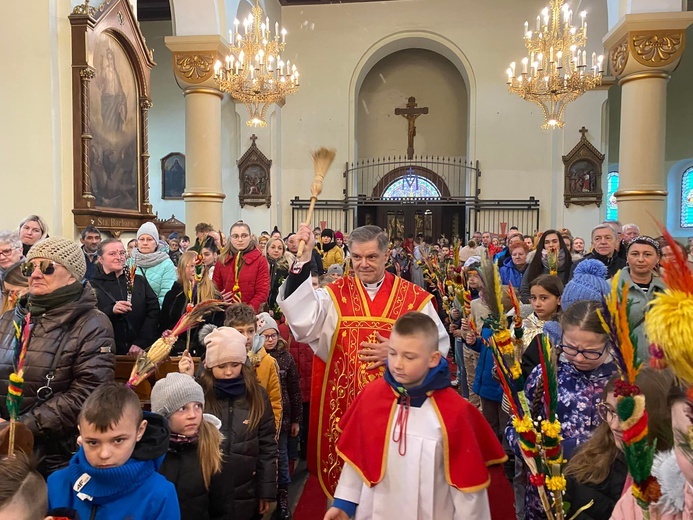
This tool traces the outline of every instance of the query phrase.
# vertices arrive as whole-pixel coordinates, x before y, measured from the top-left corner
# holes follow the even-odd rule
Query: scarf
[[[557,262],[559,271],[564,265],[565,261],[565,252],[563,249],[559,249]],[[548,252],[545,248],[541,254],[541,259],[543,267],[548,270],[549,269],[548,262]]]
[[[235,399],[246,394],[246,384],[242,375],[233,379],[214,379],[214,390],[215,394],[218,399]]]
[[[336,244],[335,242],[331,242],[327,244],[322,244],[322,249],[323,253],[327,253],[328,252],[336,246]]]
[[[539,319],[535,312],[533,312],[524,320],[523,327],[522,341],[523,343],[523,349],[527,349],[535,337],[543,333],[545,321]]]
[[[171,432],[170,439],[170,443],[171,447],[181,447],[187,445],[197,444],[199,438],[198,433],[191,437],[189,437]]]
[[[66,304],[74,302],[78,300],[84,290],[84,286],[79,281],[74,283],[61,287],[48,294],[42,295],[34,295],[30,294],[26,297],[22,298],[18,306],[26,306],[26,309],[21,311],[25,313],[26,310],[30,311],[33,316],[39,316],[49,311],[62,306]]]
[[[170,258],[167,251],[158,250],[151,253],[143,254],[136,250],[132,252],[132,257],[133,262],[130,262],[129,265],[135,264],[139,268],[143,268],[145,269],[153,267],[161,263]]]

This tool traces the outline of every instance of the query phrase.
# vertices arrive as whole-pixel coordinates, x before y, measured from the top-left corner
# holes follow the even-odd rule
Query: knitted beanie
[[[573,277],[566,285],[561,300],[561,306],[564,311],[574,303],[581,300],[591,300],[601,302],[604,295],[610,292],[611,287],[609,283],[606,279],[607,275],[607,268],[603,263],[595,259],[587,259],[579,262],[575,268]]]
[[[143,235],[149,235],[153,237],[156,242],[159,242],[159,235],[158,230],[156,226],[153,222],[146,222],[141,225],[137,232],[137,238]]]
[[[260,335],[265,331],[273,329],[278,332],[278,327],[276,322],[267,312],[263,312],[257,315],[257,334]]]
[[[343,276],[343,269],[341,265],[339,264],[333,264],[328,268],[327,273],[329,275],[338,274],[339,276]]]
[[[202,387],[195,381],[193,377],[183,374],[174,372],[169,374],[163,379],[158,380],[152,389],[151,394],[151,411],[161,415],[167,419],[175,412],[189,403],[193,402],[200,403],[204,406],[205,402],[204,393]]]
[[[86,264],[84,254],[81,248],[74,242],[62,237],[55,236],[43,239],[34,244],[29,251],[27,256],[27,260],[31,260],[35,258],[44,258],[55,262],[65,267],[70,274],[80,283],[86,274]]]
[[[334,235],[334,238],[337,239],[344,239],[344,234],[340,231],[336,231]]]
[[[325,237],[334,238],[334,233],[332,229],[326,228],[327,229],[323,229],[321,233],[321,237]]]
[[[205,336],[206,356],[204,362],[205,367],[210,369],[223,364],[233,362],[244,363],[247,357],[246,342],[246,337],[242,334],[232,327],[218,327]]]

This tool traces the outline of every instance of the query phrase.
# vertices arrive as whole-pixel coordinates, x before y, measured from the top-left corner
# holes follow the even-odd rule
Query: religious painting
[[[564,189],[564,203],[567,208],[572,204],[581,205],[595,204],[600,207],[603,197],[603,193],[601,185],[602,165],[604,157],[591,143],[586,136],[587,130],[584,126],[580,131],[582,136],[579,142],[567,155],[563,156],[563,161],[565,166],[564,177],[565,184]]]
[[[185,189],[185,156],[181,153],[170,153],[161,159],[162,173],[162,199],[173,200],[181,200]]]
[[[246,204],[253,206],[265,205],[269,208],[271,204],[270,177],[270,172],[272,161],[267,158],[259,149],[256,144],[257,137],[254,134],[251,138],[252,144],[238,162],[240,186],[239,193],[239,201],[242,208]]]
[[[92,139],[90,146],[90,165],[91,185],[96,205],[100,207],[134,210],[138,210],[138,94],[134,71],[121,45],[107,33],[102,33],[98,39],[94,52],[95,77],[91,84],[95,87],[90,98],[91,128]]]
[[[75,225],[80,228],[92,225],[116,237],[127,231],[136,231],[141,224],[154,218],[149,192],[148,112],[151,107],[150,86],[151,69],[155,66],[152,53],[147,47],[130,0],[107,0],[97,7],[86,3],[75,6],[70,16],[72,51],[72,75],[74,204],[73,209]]]

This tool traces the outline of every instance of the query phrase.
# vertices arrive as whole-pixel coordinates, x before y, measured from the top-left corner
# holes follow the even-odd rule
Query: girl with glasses
[[[257,313],[261,305],[267,302],[270,290],[269,264],[259,249],[250,229],[246,223],[239,221],[232,225],[228,242],[221,252],[213,274],[213,280],[225,301],[249,304]]]
[[[603,422],[594,430],[590,439],[579,447],[566,467],[567,488],[564,500],[570,504],[570,510],[565,517],[570,518],[582,507],[594,499],[593,505],[577,518],[610,518],[616,504],[627,487],[628,471],[623,452],[623,440],[621,422],[616,414],[617,398],[614,393],[617,377],[611,377],[597,406],[598,414]],[[661,452],[669,450],[672,445],[671,415],[667,402],[667,396],[673,384],[673,375],[667,370],[660,372],[645,366],[636,379],[636,383],[645,397],[650,441],[656,441],[657,450]]]

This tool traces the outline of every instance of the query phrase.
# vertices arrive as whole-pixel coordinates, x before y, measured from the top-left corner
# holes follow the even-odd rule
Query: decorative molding
[[[209,87],[186,87],[183,92],[184,97],[190,94],[207,94],[216,96],[223,99],[224,93],[215,88]]]
[[[641,64],[650,67],[660,67],[669,65],[678,60],[681,56],[685,47],[685,31],[673,30],[654,30],[634,32],[629,34],[629,42],[630,52],[637,61]]]
[[[219,192],[184,192],[182,195],[183,199],[210,199],[222,201],[226,198],[226,194]]]
[[[648,198],[655,197],[660,198],[668,196],[668,190],[619,190],[613,194],[619,199],[630,198],[634,198],[638,199],[643,198]]]
[[[623,38],[617,45],[610,50],[609,55],[609,59],[611,71],[616,77],[622,74],[626,66],[628,59],[628,42],[627,38]]]
[[[654,71],[650,72],[636,72],[623,77],[619,81],[619,85],[622,85],[631,81],[650,78],[662,79],[666,81],[670,78],[670,74],[668,72],[658,71]]]
[[[193,84],[202,83],[212,78],[214,72],[213,65],[217,56],[211,53],[187,52],[180,52],[173,55],[176,75],[182,80]]]

